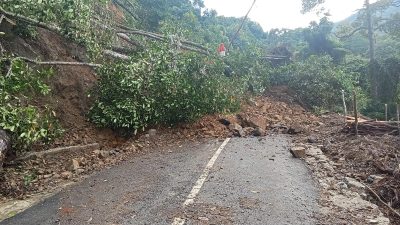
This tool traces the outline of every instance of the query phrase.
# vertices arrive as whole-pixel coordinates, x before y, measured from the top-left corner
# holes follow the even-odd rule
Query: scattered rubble
[[[333,224],[371,224],[372,220],[374,224],[385,225],[389,225],[390,223],[389,219],[381,212],[378,206],[365,199],[365,186],[353,178],[347,177],[342,177],[341,174],[336,172],[337,165],[327,157],[324,154],[319,147],[309,145],[305,147],[306,151],[306,155],[305,160],[316,177],[321,188],[320,203],[322,207],[320,218],[320,224],[324,224],[328,225]]]
[[[337,178],[338,182],[342,181],[347,185],[349,189],[358,193],[363,200],[379,205],[382,212],[391,219],[391,224],[397,225],[400,224],[400,220],[388,207],[381,203],[379,199],[370,190],[380,195],[378,197],[389,203],[391,207],[399,211],[400,207],[400,178],[395,176],[399,174],[399,168],[400,160],[398,156],[400,155],[400,137],[387,134],[385,135],[361,135],[357,137],[346,129],[343,129],[345,126],[343,117],[336,114],[321,115],[321,122],[326,125],[318,127],[318,132],[313,132],[312,135],[300,135],[295,137],[295,145],[307,143],[311,146],[318,147],[332,163],[335,173],[327,173],[327,175]],[[357,224],[373,224],[376,218],[371,218],[363,223],[354,223]],[[314,141],[310,141],[310,136],[313,136]],[[363,120],[370,121],[366,119],[361,119]],[[367,189],[365,185],[369,186]],[[382,224],[380,222],[375,224]]]

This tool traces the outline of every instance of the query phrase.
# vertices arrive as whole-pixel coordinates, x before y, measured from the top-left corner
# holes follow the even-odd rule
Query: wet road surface
[[[254,138],[231,139],[224,142],[212,141],[205,143],[187,143],[181,146],[137,157],[116,167],[99,172],[79,184],[69,188],[16,216],[0,223],[0,225],[52,225],[56,224],[69,225],[93,224],[100,225],[127,225],[131,224],[146,225],[164,224],[169,225],[222,224],[299,225],[308,225],[317,224],[314,218],[318,210],[317,199],[318,193],[311,176],[303,161],[292,158],[288,150],[289,141],[286,136],[270,136],[262,139]]]

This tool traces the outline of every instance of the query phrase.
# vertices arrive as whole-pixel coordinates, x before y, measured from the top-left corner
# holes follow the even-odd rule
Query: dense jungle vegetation
[[[202,0],[58,0],[2,0],[0,11],[17,22],[12,32],[24,37],[35,39],[37,26],[52,30],[85,47],[90,61],[102,65],[95,70],[100,77],[99,85],[90,93],[96,99],[88,115],[89,120],[101,127],[109,127],[127,134],[135,133],[151,125],[160,124],[168,125],[191,121],[205,114],[234,112],[239,109],[243,96],[261,94],[272,85],[286,85],[296,91],[299,99],[304,105],[318,113],[341,110],[343,89],[349,105],[351,105],[352,93],[356,89],[360,107],[364,114],[377,118],[383,118],[384,104],[389,104],[393,117],[395,112],[395,105],[400,103],[400,14],[398,1],[382,0],[372,4],[367,0],[363,9],[349,19],[338,24],[331,22],[328,15],[319,21],[313,22],[307,28],[263,30],[258,23],[246,19],[239,32],[237,32],[244,19],[219,16],[216,11],[206,9]],[[31,143],[49,141],[63,132],[49,109],[43,110],[32,105],[29,99],[51,92],[45,81],[53,74],[51,68],[34,67],[18,56],[2,51],[0,63],[0,128],[12,133],[16,144],[20,148],[27,148]],[[126,56],[110,60],[104,53],[108,49],[119,50],[114,46],[119,43],[116,34],[122,34],[135,44],[121,52]],[[303,11],[319,10],[320,0],[303,0]],[[220,43],[225,43],[229,54],[225,57],[219,57],[215,51]],[[147,36],[137,35],[139,31],[147,31]],[[282,56],[278,59],[271,59],[270,55]],[[147,37],[155,34],[160,35],[152,38]],[[39,22],[34,24],[29,18]]]

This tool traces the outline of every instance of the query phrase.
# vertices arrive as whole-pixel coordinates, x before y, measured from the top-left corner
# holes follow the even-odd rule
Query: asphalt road
[[[225,140],[225,142],[211,141],[207,143],[191,143],[137,157],[130,161],[116,167],[99,172],[78,185],[71,187],[16,216],[4,221],[0,225],[52,225],[56,224],[75,225],[90,224],[103,225],[123,225],[134,224],[142,225],[203,224],[290,225],[316,225],[315,216],[318,212],[317,198],[318,193],[311,176],[303,161],[292,158],[287,148],[289,140],[284,136],[270,136],[262,139],[254,138]]]

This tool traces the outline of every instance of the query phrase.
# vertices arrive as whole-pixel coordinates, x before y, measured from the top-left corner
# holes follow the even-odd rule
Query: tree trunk
[[[7,152],[10,148],[11,142],[11,140],[7,133],[3,130],[0,129],[0,172],[2,169],[3,163],[5,159]]]
[[[373,27],[372,14],[369,0],[366,0],[365,2],[367,21],[368,34],[369,48],[369,74],[371,81],[371,94],[373,98],[373,100],[377,100],[378,98],[378,81],[376,72],[375,59],[374,32]]]

